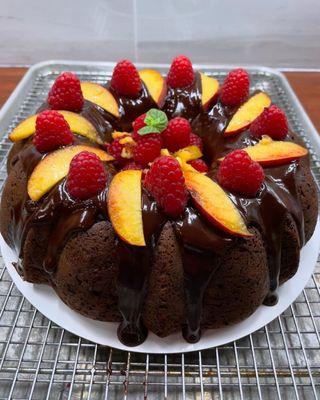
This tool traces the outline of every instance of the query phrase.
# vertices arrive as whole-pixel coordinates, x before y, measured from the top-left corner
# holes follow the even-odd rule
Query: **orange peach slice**
[[[150,69],[145,69],[140,71],[139,70],[139,74],[141,79],[144,83],[146,86],[149,93],[155,102],[160,106],[166,92],[166,84],[164,79],[160,73],[158,71]]]
[[[108,195],[108,209],[111,222],[118,236],[125,242],[135,246],[146,246],[143,229],[142,211],[141,188],[142,171],[138,170],[124,170],[115,175],[110,185]]]
[[[83,145],[78,145],[74,146],[71,146],[56,150],[43,158],[34,169],[29,179],[27,188],[29,196],[33,201],[37,201],[56,184],[68,174],[70,163],[73,157],[77,154],[83,151],[88,151],[94,153],[103,161],[110,161],[114,159],[106,152],[100,149]]]
[[[285,164],[302,157],[308,154],[308,150],[305,148],[297,144],[292,142],[280,141],[273,141],[269,136],[264,136],[257,144],[243,149],[243,150],[247,152],[252,159],[257,162],[264,166],[269,166]]]
[[[213,102],[216,97],[217,99],[219,88],[219,82],[214,78],[208,76],[200,72],[202,93],[201,99],[203,108],[207,109],[209,105]]]
[[[91,82],[81,82],[81,88],[84,98],[98,105],[105,110],[119,119],[119,110],[118,105],[114,97],[109,90],[98,84]]]
[[[200,158],[201,158],[203,154],[202,153],[199,147],[194,145],[191,145],[179,150],[178,151],[174,153],[174,157],[178,157],[185,162],[186,162]]]
[[[264,110],[264,108],[269,107],[271,103],[271,99],[266,93],[260,92],[251,97],[250,99],[241,106],[233,116],[226,129],[224,133],[225,136],[233,135],[242,131],[246,129]]]
[[[184,175],[187,187],[196,206],[203,215],[212,223],[224,231],[231,234],[239,236],[248,237],[253,235],[248,230],[242,217],[233,203],[221,187],[208,177],[200,173],[186,171]]]
[[[83,117],[79,114],[68,111],[58,110],[64,117],[68,123],[70,127],[71,131],[85,137],[94,142],[101,144],[102,142],[95,128],[87,119]],[[36,122],[37,114],[36,114],[29,117],[20,123],[9,135],[9,139],[14,142],[25,139],[35,133],[35,126]]]

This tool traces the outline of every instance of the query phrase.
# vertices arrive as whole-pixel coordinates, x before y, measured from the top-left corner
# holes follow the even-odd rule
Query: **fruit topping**
[[[133,161],[129,161],[127,164],[126,163],[122,169],[123,170],[142,170],[143,168],[142,166]]]
[[[175,218],[182,214],[185,208],[188,199],[184,176],[179,163],[176,159],[170,156],[159,156],[152,164],[146,175],[144,184],[146,188],[155,199],[157,203],[164,211],[168,216]]]
[[[74,137],[70,129],[69,125],[62,114],[54,110],[48,110],[44,111],[37,116],[36,123],[36,128],[35,133],[33,137],[33,142],[35,146],[39,152],[44,153],[55,150],[60,147],[62,147],[70,144],[74,142]]]
[[[204,109],[208,109],[213,103],[214,101],[218,96],[219,86],[219,82],[215,79],[216,78],[210,77],[202,73],[200,73],[201,81],[201,97],[202,105]]]
[[[137,142],[146,138],[154,137],[158,139],[162,143],[162,139],[160,133],[167,127],[168,121],[166,114],[162,111],[155,109],[150,109],[147,113],[140,115],[133,123],[133,139]]]
[[[267,94],[261,92],[254,95],[245,102],[237,111],[233,116],[226,129],[224,133],[225,136],[233,135],[242,131],[249,127],[252,122],[262,113],[265,108],[270,106],[271,100]]]
[[[263,136],[261,140],[255,145],[247,147],[243,149],[246,153],[248,153],[251,159],[259,163],[264,166],[272,166],[284,164],[288,163],[291,161],[296,160],[308,154],[308,150],[305,148],[297,144],[292,142],[282,141],[273,141],[269,136]]]
[[[190,139],[191,129],[190,124],[187,119],[181,117],[177,117],[170,120],[166,128],[162,133],[162,138],[164,143],[164,147],[168,149],[169,151],[174,152],[189,145],[190,143]]]
[[[167,83],[169,87],[176,88],[183,88],[189,86],[194,82],[195,76],[192,65],[190,59],[183,55],[181,55],[174,58],[171,64],[170,69],[167,76]]]
[[[33,201],[37,201],[55,185],[67,175],[72,158],[80,152],[87,151],[95,154],[103,161],[111,161],[114,159],[107,153],[100,149],[83,145],[77,145],[75,146],[70,146],[54,151],[46,156],[37,164],[30,177],[28,183],[28,192],[29,196]]]
[[[230,191],[247,196],[254,197],[261,187],[262,183],[264,180],[264,173],[260,164],[252,160],[245,150],[235,150],[230,153],[224,158],[219,167],[217,175],[218,180],[221,186]]]
[[[224,231],[231,234],[246,237],[251,235],[247,229],[244,221],[234,204],[220,186],[205,175],[197,172],[187,172],[184,173],[186,185],[196,206],[199,210],[207,219],[210,222]]]
[[[115,175],[110,185],[108,195],[108,211],[111,222],[118,236],[124,241],[132,245],[139,246],[146,246],[143,229],[142,210],[141,182],[142,171],[136,170],[124,170]]]
[[[237,106],[243,103],[247,98],[249,94],[249,90],[250,82],[248,73],[243,69],[239,68],[233,70],[229,72],[222,85],[220,92],[220,99],[223,104],[229,106]]]
[[[192,132],[190,134],[190,145],[194,145],[198,147],[199,147],[200,150],[203,151],[203,143],[202,138]]]
[[[73,157],[70,164],[68,175],[67,174],[66,186],[68,193],[73,197],[77,199],[85,200],[97,195],[105,188],[107,180],[107,176],[105,168],[99,157],[94,153],[87,151],[82,151]]]
[[[145,120],[146,114],[147,113],[144,113],[136,118],[133,123],[132,125],[133,129],[133,133],[132,135],[134,140],[137,141],[138,141],[143,138],[143,135],[140,135],[139,132],[140,129],[146,126]]]
[[[144,139],[138,141],[133,150],[133,158],[136,163],[140,164],[145,167],[156,158],[160,156],[161,148],[161,142],[157,136],[155,137],[147,137]],[[150,136],[149,134],[145,136]]]
[[[196,170],[201,173],[207,173],[209,169],[207,165],[204,161],[205,160],[200,159],[197,159],[189,161],[189,164]]]
[[[63,72],[58,76],[49,92],[48,96],[47,101],[51,109],[60,110],[60,109],[78,112],[82,109],[84,102],[83,94],[82,94],[80,82],[77,76],[71,72]]]
[[[288,124],[286,116],[283,110],[282,110],[275,105],[271,105],[270,107],[264,109],[264,110],[253,122],[250,126],[250,132],[253,137],[260,138],[264,135],[268,135],[275,140],[283,140],[287,136],[288,130]]]
[[[83,95],[84,99],[96,104],[111,114],[118,118],[119,116],[119,112],[118,105],[115,99],[109,90],[98,84],[90,82],[81,82],[81,88]]]
[[[138,71],[132,62],[128,60],[120,60],[116,65],[113,71],[111,82],[111,87],[120,95],[129,97],[134,98],[138,97],[141,92],[142,86],[140,77]]]
[[[106,144],[106,148],[108,152],[114,159],[115,164],[119,166],[121,166],[125,165],[128,161],[128,159],[132,158],[133,154],[133,147],[130,143],[126,143],[126,138],[132,139],[129,134],[122,136],[115,139],[110,143]]]
[[[197,159],[202,157],[203,154],[202,153],[198,146],[191,145],[193,146],[188,146],[182,149],[181,149],[174,153],[174,157],[178,157],[182,160],[186,162]]]
[[[94,142],[101,144],[102,142],[96,130],[92,124],[85,118],[78,114],[68,111],[59,110],[58,112],[63,115],[63,116],[69,125],[71,131],[85,137]],[[23,121],[13,130],[9,136],[10,140],[14,142],[25,139],[34,134],[36,127],[36,121],[38,114],[29,117]]]
[[[155,102],[158,106],[161,106],[165,96],[166,92],[166,84],[164,79],[160,73],[158,71],[150,69],[146,69],[139,71],[139,74],[141,79],[144,83],[149,93]]]

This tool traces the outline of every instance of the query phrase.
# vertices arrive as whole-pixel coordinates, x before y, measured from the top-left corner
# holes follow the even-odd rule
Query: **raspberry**
[[[177,160],[170,156],[161,156],[154,161],[146,175],[144,183],[146,188],[155,199],[157,203],[164,211],[168,215],[174,218],[182,214],[187,203],[188,195],[185,184],[183,173]]]
[[[255,196],[259,190],[264,179],[264,173],[262,167],[256,162],[254,162],[244,150],[235,150],[227,155],[220,164],[217,176],[219,183],[228,190],[248,196]]]
[[[66,186],[67,190],[72,197],[83,200],[88,199],[100,193],[105,188],[107,180],[107,175],[103,164],[97,155],[88,151],[84,151],[74,156],[70,164],[69,170],[66,182]]]
[[[132,161],[131,161],[126,164],[125,165],[122,169],[123,170],[142,170],[143,168],[142,166]]]
[[[35,133],[33,137],[33,142],[38,151],[42,153],[52,151],[60,147],[73,143],[74,137],[70,129],[69,125],[65,119],[62,114],[54,110],[47,110],[42,112],[37,116]]]
[[[47,101],[51,109],[75,111],[76,112],[81,111],[84,103],[84,100],[79,79],[76,75],[70,72],[62,72],[55,81],[48,95]]]
[[[203,143],[201,137],[200,137],[192,132],[190,134],[190,141],[189,145],[193,145],[198,146],[201,151],[203,150]]]
[[[128,161],[129,160],[123,157],[122,156],[122,152],[125,146],[124,144],[120,143],[120,142],[125,136],[124,137],[120,137],[115,139],[110,143],[109,142],[106,146],[107,150],[111,156],[113,156],[115,160],[115,164],[121,166],[125,165]]]
[[[183,88],[190,85],[194,82],[195,77],[191,61],[184,55],[181,55],[174,58],[171,64],[170,69],[167,76],[167,83],[170,87],[175,88]]]
[[[143,140],[138,141],[135,147],[134,146],[133,155],[134,161],[140,164],[144,167],[148,165],[149,162],[151,162],[160,155],[161,151],[161,143],[158,138],[159,137],[153,138],[155,137],[148,137]],[[146,135],[149,136],[151,135]]]
[[[116,65],[113,71],[113,74],[111,80],[111,86],[118,94],[129,97],[134,98],[138,97],[141,91],[142,87],[141,80],[138,72],[136,68],[131,61],[127,60],[120,60]]]
[[[184,118],[180,117],[176,117],[169,121],[166,129],[162,133],[162,138],[164,143],[164,147],[168,149],[169,151],[174,152],[189,145],[190,141],[191,128],[189,122]]]
[[[264,135],[267,135],[276,140],[283,140],[286,136],[288,132],[288,124],[286,116],[283,110],[274,105],[264,109],[261,115],[254,120],[250,127],[250,133],[255,137],[260,138]]]
[[[209,171],[207,164],[201,159],[197,159],[189,162],[189,163],[193,168],[202,173],[205,173]]]
[[[133,122],[133,130],[132,137],[135,142],[138,142],[147,138],[153,138],[157,139],[160,143],[162,146],[162,138],[160,134],[158,133],[152,133],[144,135],[140,135],[138,132],[140,129],[146,126],[144,120],[146,116],[146,113],[141,115]]]
[[[220,94],[220,98],[221,102],[225,105],[232,106],[236,106],[241,104],[245,101],[249,94],[249,88],[250,82],[248,73],[243,69],[239,68],[229,72],[221,88]]]

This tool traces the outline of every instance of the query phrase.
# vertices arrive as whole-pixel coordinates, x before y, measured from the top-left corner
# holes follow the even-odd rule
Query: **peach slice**
[[[203,154],[202,153],[199,147],[194,145],[191,145],[179,150],[178,151],[174,153],[174,157],[178,157],[185,162],[186,162],[200,158],[201,158]]]
[[[225,136],[233,135],[240,132],[244,130],[263,112],[264,108],[269,107],[271,103],[271,99],[267,94],[263,92],[259,92],[251,97],[250,99],[241,106],[233,116],[226,129],[224,133]]]
[[[64,117],[68,123],[72,132],[76,133],[87,138],[92,141],[97,143],[102,144],[102,142],[95,128],[87,119],[83,117],[79,114],[68,111],[58,110]],[[36,114],[29,117],[20,123],[9,135],[9,139],[14,142],[25,139],[34,134],[37,115]]]
[[[308,150],[305,148],[297,144],[292,142],[280,141],[274,141],[268,136],[264,136],[257,144],[243,149],[243,150],[247,152],[252,159],[257,162],[264,166],[272,166],[284,164],[288,163],[293,160],[300,158],[308,154]]]
[[[216,97],[217,99],[219,88],[219,83],[215,78],[211,77],[208,76],[202,73],[200,73],[201,81],[202,95],[201,99],[203,108],[207,109],[209,105],[213,102]]]
[[[135,246],[145,246],[146,244],[143,231],[142,208],[141,187],[142,171],[138,170],[124,170],[115,175],[110,185],[108,195],[108,209],[111,222],[118,236],[125,242]]]
[[[102,150],[94,147],[82,145],[77,145],[75,146],[71,146],[56,150],[43,158],[34,169],[29,179],[27,188],[29,196],[33,201],[37,201],[56,184],[68,174],[69,166],[72,159],[75,155],[83,151],[88,151],[94,153],[103,161],[110,161],[114,159],[109,154]]]
[[[91,82],[81,82],[81,88],[84,98],[98,105],[105,110],[119,119],[119,110],[118,105],[114,97],[109,90],[98,84]]]
[[[152,69],[145,69],[140,71],[139,70],[139,74],[141,79],[144,83],[146,86],[148,91],[155,102],[160,106],[166,92],[166,84],[164,79],[161,74],[157,71]]]
[[[248,230],[242,217],[233,203],[221,187],[208,177],[200,173],[187,171],[184,174],[186,185],[196,206],[203,215],[212,223],[226,232],[238,236],[248,237],[253,235]]]

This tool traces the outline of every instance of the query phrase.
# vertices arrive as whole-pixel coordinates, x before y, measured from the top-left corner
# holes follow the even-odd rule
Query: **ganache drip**
[[[32,227],[44,224],[50,226],[50,230],[47,253],[42,265],[49,275],[54,274],[60,252],[68,239],[76,232],[89,229],[96,222],[109,219],[107,208],[107,197],[109,184],[115,171],[108,167],[109,179],[106,189],[98,196],[87,201],[76,201],[70,198],[65,189],[65,180],[61,181],[37,203],[33,203],[28,197],[27,188],[22,202],[16,206],[12,212],[12,224],[13,240],[20,254],[27,233]],[[234,245],[235,239],[212,226],[189,203],[182,218],[172,222],[180,247],[185,279],[186,312],[183,333],[186,340],[193,343],[200,339],[203,296],[206,288],[217,271],[224,266],[220,263],[224,253]],[[300,164],[296,161],[284,166],[265,169],[266,178],[262,188],[256,198],[250,199],[228,193],[249,226],[254,226],[259,229],[268,247],[270,275],[270,292],[264,304],[275,304],[281,263],[281,246],[282,224],[287,214],[292,215],[300,236],[300,247],[304,242],[304,230],[302,210],[299,204],[296,183],[299,178]],[[147,245],[144,249],[128,245],[117,239],[119,274],[117,287],[119,296],[118,307],[123,319],[118,329],[119,339],[126,345],[135,346],[143,342],[148,334],[141,317],[147,289],[148,276],[152,267],[153,252],[163,226],[167,220],[147,193],[143,190],[142,201],[143,226]],[[237,109],[225,107],[219,101],[207,113],[201,108],[201,75],[196,72],[195,81],[190,87],[182,89],[168,89],[162,108],[169,118],[179,115],[188,118],[192,124],[192,130],[203,139],[206,159],[210,162],[237,148],[241,148],[257,143],[250,135],[248,131],[226,138],[222,134]],[[102,141],[110,141],[112,130],[131,131],[133,119],[150,109],[158,107],[149,94],[143,83],[140,96],[135,99],[119,96],[107,83],[106,87],[110,90],[119,105],[120,119],[116,118],[95,104],[86,101],[81,114],[91,122],[97,130]],[[44,155],[38,153],[30,140],[26,140],[15,157],[21,160],[27,176],[31,174],[34,168]],[[213,163],[209,176],[215,180],[217,165]],[[81,144],[87,141],[83,138],[76,138]],[[47,105],[43,104],[38,111],[46,109]]]

